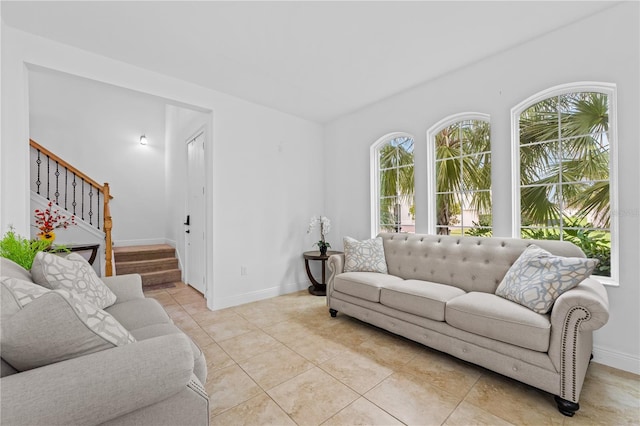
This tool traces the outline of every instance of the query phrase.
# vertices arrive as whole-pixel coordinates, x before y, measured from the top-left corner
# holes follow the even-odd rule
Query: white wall
[[[582,81],[598,81],[616,83],[618,91],[618,111],[620,230],[620,287],[607,287],[611,309],[610,323],[595,333],[595,355],[597,361],[640,373],[640,292],[638,279],[640,218],[638,119],[640,115],[638,3],[625,3],[582,21],[397,95],[328,124],[325,129],[326,177],[325,195],[328,216],[338,218],[335,229],[336,234],[365,238],[370,236],[369,146],[382,136],[398,130],[415,135],[416,175],[416,219],[418,232],[426,232],[427,191],[426,186],[426,130],[445,116],[462,112],[480,112],[490,114],[492,134],[494,233],[499,236],[511,236],[511,218],[510,109],[521,101],[540,91],[559,84]]]
[[[30,137],[100,183],[108,182],[114,199],[109,203],[113,220],[113,239],[116,245],[165,242],[165,147],[165,101],[129,90],[65,74],[35,68],[29,70],[29,125]],[[149,144],[143,147],[138,140],[142,134],[146,134]]]
[[[28,145],[29,131],[26,63],[168,99],[173,103],[188,105],[213,114],[211,159],[207,165],[208,213],[209,223],[207,243],[209,306],[218,308],[304,288],[308,285],[301,253],[311,248],[314,238],[306,233],[309,216],[323,213],[323,129],[320,125],[217,92],[19,31],[2,24],[2,122],[0,151],[2,164],[0,175],[2,179],[2,229],[13,222],[18,232],[28,232],[30,216],[28,193]],[[248,275],[240,277],[240,266],[246,266]]]

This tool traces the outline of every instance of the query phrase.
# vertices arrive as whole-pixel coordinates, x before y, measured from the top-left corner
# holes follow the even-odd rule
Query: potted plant
[[[41,231],[38,234],[39,238],[49,242],[49,245],[53,244],[56,236],[54,230],[60,228],[67,229],[68,226],[76,224],[74,215],[68,217],[60,212],[60,208],[54,208],[52,200],[51,202],[50,200],[45,210],[36,209],[34,214],[36,227]]]
[[[0,256],[8,259],[18,264],[27,270],[31,269],[32,264],[37,252],[47,250],[50,246],[50,241],[42,239],[29,239],[16,234],[12,226],[6,233],[0,241]]]
[[[317,245],[322,256],[326,255],[328,248],[331,248],[331,245],[325,240],[325,236],[330,230],[330,226],[331,226],[329,218],[325,216],[313,216],[310,221],[307,233],[309,233],[319,224],[320,228],[321,239],[313,245]]]

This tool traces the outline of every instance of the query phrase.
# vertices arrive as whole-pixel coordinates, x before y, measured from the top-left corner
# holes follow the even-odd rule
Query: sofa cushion
[[[380,294],[380,303],[387,306],[423,317],[438,321],[444,321],[445,317],[445,310],[446,302],[458,296],[465,294],[465,291],[456,287],[424,281],[416,280],[401,281],[389,283],[382,288]]]
[[[549,312],[556,299],[565,292],[575,287],[586,278],[590,276],[599,261],[595,259],[556,256],[532,243],[520,256],[508,271],[501,283],[496,290],[496,295],[500,296],[526,307],[540,314],[545,314]]]
[[[173,334],[184,334],[178,327],[172,324],[155,324],[136,329],[131,331],[132,335],[139,341],[146,340],[151,338]],[[203,383],[206,383],[207,369],[206,360],[203,353],[197,344],[190,338],[191,348],[193,353],[194,365],[194,373],[199,380]]]
[[[345,237],[343,241],[345,257],[344,272],[374,272],[387,274],[387,267],[382,238],[376,238],[363,241],[359,241],[349,237]]]
[[[116,319],[128,330],[133,330],[156,324],[172,324],[172,321],[160,303],[151,298],[145,298],[141,299],[135,299],[120,303],[117,303],[104,310]]]
[[[380,301],[380,288],[394,282],[399,282],[404,281],[400,278],[395,276],[371,272],[346,272],[336,276],[334,280],[334,289],[342,293],[361,298],[369,301],[376,302]]]
[[[34,282],[50,289],[64,289],[73,292],[82,297],[99,309],[103,309],[115,303],[116,297],[114,293],[101,281],[92,267],[84,258],[76,253],[72,253],[64,257],[45,252],[38,252],[34,259],[31,272]]]
[[[111,316],[79,296],[66,290],[55,290],[46,292],[22,307],[19,311],[7,318],[3,318],[0,339],[2,350],[2,358],[18,371],[23,371],[110,348],[135,342],[134,337]],[[5,285],[0,290],[4,291]]]
[[[445,316],[446,322],[450,325],[459,329],[486,337],[540,352],[546,352],[549,346],[550,332],[551,326],[549,316],[536,313],[531,310],[520,305],[492,294],[480,292],[471,292],[453,299],[446,303]]]
[[[3,276],[16,278],[27,281],[32,282],[31,273],[20,265],[4,257],[0,257],[0,274]]]

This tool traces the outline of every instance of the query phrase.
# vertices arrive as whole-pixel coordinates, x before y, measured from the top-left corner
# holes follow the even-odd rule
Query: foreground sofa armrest
[[[117,303],[119,303],[134,299],[145,298],[142,289],[142,280],[140,274],[126,274],[128,275],[123,275],[107,277],[101,277],[102,280],[117,297]]]
[[[560,372],[560,393],[559,397],[571,402],[577,403],[583,383],[585,373],[591,357],[592,345],[592,332],[605,325],[609,317],[609,304],[606,290],[600,282],[592,278],[588,278],[574,288],[561,295],[554,304],[551,314],[551,334],[549,350],[548,354],[557,371]]]
[[[178,334],[174,334],[150,339],[103,351],[5,377],[0,380],[2,390],[0,423],[10,425],[26,424],[31,425],[95,424],[102,423],[164,400],[183,391],[192,380],[193,357],[188,337]]]

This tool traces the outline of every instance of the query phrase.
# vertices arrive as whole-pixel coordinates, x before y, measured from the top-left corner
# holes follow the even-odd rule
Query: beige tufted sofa
[[[382,233],[388,274],[368,272],[343,272],[344,255],[332,255],[329,260],[330,276],[327,286],[327,302],[333,318],[340,312],[551,393],[555,395],[559,410],[570,417],[580,408],[578,402],[592,350],[592,332],[602,327],[608,320],[608,297],[605,289],[599,281],[589,278],[559,297],[549,314],[543,315],[493,294],[507,271],[527,246],[533,243],[556,255],[571,257],[585,257],[580,249],[570,242],[409,234]]]

